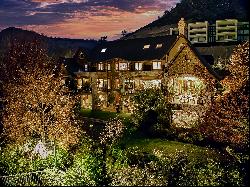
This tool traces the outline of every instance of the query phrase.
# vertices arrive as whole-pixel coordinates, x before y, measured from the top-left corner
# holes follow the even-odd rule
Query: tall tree
[[[244,148],[248,144],[249,124],[248,114],[249,110],[249,104],[248,106],[249,98],[249,42],[240,45],[235,48],[231,56],[230,63],[228,67],[230,74],[221,82],[225,89],[225,90],[221,95],[216,98],[212,104],[211,109],[207,113],[204,119],[204,126],[202,129],[205,134],[212,140],[226,144],[230,144],[235,146]]]
[[[3,83],[3,88],[4,98],[6,101],[6,106],[3,115],[3,120],[4,132],[11,141],[21,142],[30,137],[38,138],[44,140],[42,141],[49,140],[57,141],[66,147],[77,142],[79,133],[79,129],[77,126],[77,119],[74,111],[76,104],[76,99],[64,85],[63,75],[60,70],[60,66],[55,63],[52,59],[47,56],[46,50],[39,47],[40,41],[34,41],[32,42],[24,42],[22,43],[14,42],[4,60],[4,64],[0,68],[1,74],[0,79]]]

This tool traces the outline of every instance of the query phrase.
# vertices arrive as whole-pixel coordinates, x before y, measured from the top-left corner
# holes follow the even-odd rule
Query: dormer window
[[[163,47],[162,46],[162,43],[156,45],[156,49],[159,48]]]
[[[80,51],[79,57],[80,59],[84,59],[84,54],[81,52]]]
[[[107,49],[108,48],[103,48],[101,51],[101,53],[105,53]]]
[[[150,45],[148,44],[146,45],[144,45],[143,49],[149,49]]]

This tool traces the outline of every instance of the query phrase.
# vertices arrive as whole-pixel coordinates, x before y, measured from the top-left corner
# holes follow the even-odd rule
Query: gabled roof
[[[178,37],[176,36],[171,35],[167,35],[165,36],[161,36],[144,38],[140,38],[124,40],[119,40],[108,42],[104,42],[96,46],[91,52],[89,57],[89,61],[94,62],[98,62],[105,61],[110,59],[119,58],[126,60],[133,61],[140,61],[147,60],[162,59],[164,56],[169,50]],[[162,44],[162,47],[158,48],[156,48],[157,44]],[[143,49],[145,45],[150,45],[148,49]],[[101,52],[102,50],[106,52]]]
[[[62,58],[61,60],[60,58],[60,63],[63,64],[66,70],[70,75],[74,75],[75,72],[77,72],[83,68],[81,65],[76,62],[75,62],[73,58]]]
[[[223,79],[223,76],[219,75],[216,71],[215,72],[209,62],[207,62],[206,57],[204,58],[192,44],[186,39],[188,47],[190,47],[190,48],[198,58],[203,65],[204,65],[211,75],[213,75],[215,79],[217,79],[219,81]],[[171,61],[170,63],[170,67],[174,62],[175,60],[179,55],[185,47],[186,46],[183,46],[174,57]]]

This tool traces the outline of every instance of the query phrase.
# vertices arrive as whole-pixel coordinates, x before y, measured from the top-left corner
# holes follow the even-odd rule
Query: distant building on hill
[[[238,25],[237,33],[237,37],[238,41],[249,41],[249,22],[239,22]]]
[[[216,20],[216,42],[222,42],[233,41],[237,41],[237,32],[238,20],[236,19],[226,19],[224,20]]]
[[[208,27],[208,21],[204,21],[206,22],[201,22],[189,23],[188,26],[188,40],[192,43],[207,43],[208,41],[208,30],[209,32]]]
[[[188,26],[187,38],[192,44],[197,43],[207,43],[222,42],[243,41],[249,41],[249,22],[240,22],[236,19],[226,19],[224,20],[216,20],[216,24],[209,24],[209,22],[208,21],[200,22],[189,23]],[[173,28],[170,28],[170,35],[178,35],[179,30],[175,27],[171,27]]]

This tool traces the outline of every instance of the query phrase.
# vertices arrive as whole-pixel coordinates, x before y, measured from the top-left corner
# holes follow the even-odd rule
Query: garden
[[[226,77],[223,82],[225,89],[216,99],[198,125],[188,129],[171,126],[172,107],[166,100],[162,90],[149,88],[134,95],[133,100],[135,108],[133,114],[117,114],[109,112],[95,111],[84,111],[79,106],[77,93],[72,92],[64,86],[63,79],[59,65],[55,66],[45,52],[34,46],[35,44],[28,43],[20,45],[15,44],[4,61],[6,65],[1,71],[0,81],[4,83],[2,87],[6,102],[6,106],[1,113],[0,178],[0,185],[51,186],[138,186],[248,186],[249,142],[248,95],[249,43],[244,44],[236,49],[231,64],[228,68],[233,76]],[[82,117],[106,120],[104,124],[87,123],[83,121]]]

